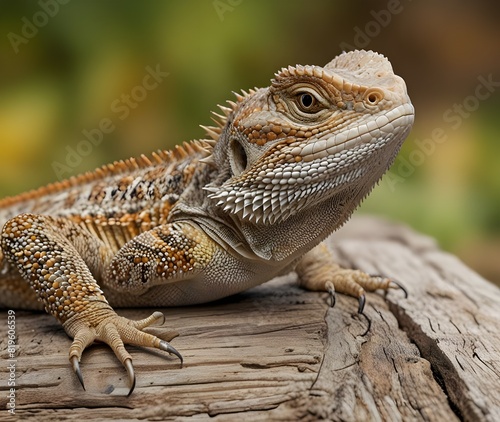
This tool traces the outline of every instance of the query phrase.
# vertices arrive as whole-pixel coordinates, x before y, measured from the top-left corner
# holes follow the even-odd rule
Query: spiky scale
[[[228,107],[220,105],[218,105],[218,106],[227,118],[228,115],[229,117],[229,115],[232,111],[232,109]]]

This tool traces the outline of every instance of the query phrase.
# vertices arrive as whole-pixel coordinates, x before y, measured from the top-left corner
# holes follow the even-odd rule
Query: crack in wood
[[[452,319],[450,318],[449,320],[450,324],[451,324],[455,327],[459,334],[463,334],[462,333],[458,326],[454,323]]]
[[[427,318],[429,325],[430,329],[435,333],[436,333],[435,329],[433,327],[432,322],[430,318]]]
[[[476,348],[474,348],[474,353],[473,351],[472,357],[477,359],[489,370],[499,379],[500,379],[500,373],[493,367],[489,363],[484,361],[479,355],[476,351]]]
[[[464,393],[467,387],[463,383],[461,379],[456,372],[453,366],[437,345],[437,342],[429,337],[422,331],[421,327],[412,320],[406,313],[403,308],[394,303],[390,303],[389,308],[397,320],[400,328],[406,332],[408,336],[418,348],[421,356],[429,362],[435,380],[447,397],[450,408],[460,421],[469,420],[481,420],[486,416],[482,409],[478,407],[468,399]]]
[[[457,363],[460,367],[462,370],[463,371],[465,370],[463,366],[459,360],[458,356],[455,356],[455,359]]]

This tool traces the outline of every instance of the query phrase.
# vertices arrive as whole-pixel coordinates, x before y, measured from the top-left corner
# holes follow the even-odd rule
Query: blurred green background
[[[441,246],[457,255],[487,278],[500,284],[500,115],[500,4],[492,1],[412,0],[367,1],[225,0],[114,1],[63,0],[11,1],[1,3],[0,26],[0,196],[10,195],[85,171],[110,161],[173,146],[183,141],[205,136],[197,124],[210,124],[210,109],[232,97],[231,91],[267,85],[276,70],[289,64],[325,64],[344,49],[366,48],[388,55],[396,72],[405,78],[416,109],[416,124],[392,170],[362,207],[362,212],[375,213],[404,222],[438,239]],[[85,137],[84,132],[97,129],[102,119],[110,119],[113,129],[81,160],[66,159]],[[148,67],[169,73],[153,90],[139,89]],[[145,97],[117,111],[131,92]]]

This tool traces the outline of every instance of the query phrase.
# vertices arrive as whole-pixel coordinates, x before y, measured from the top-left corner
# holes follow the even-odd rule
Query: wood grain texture
[[[499,421],[500,415],[500,289],[484,280],[454,257],[439,250],[433,241],[402,226],[369,217],[357,217],[328,241],[342,265],[393,276],[409,290],[408,300],[399,290],[390,291],[385,300],[379,293],[368,293],[366,312],[372,321],[372,330],[362,337],[367,322],[356,315],[356,300],[339,295],[335,309],[327,308],[325,294],[303,291],[295,286],[295,275],[290,275],[225,300],[201,306],[163,309],[167,320],[165,328],[155,329],[155,334],[175,330],[181,334],[171,342],[185,357],[185,365],[181,369],[177,360],[161,352],[129,347],[137,374],[137,388],[129,399],[125,371],[105,345],[94,345],[86,351],[81,364],[87,390],[83,391],[69,365],[67,355],[70,342],[62,329],[52,317],[41,313],[16,312],[18,352],[16,370],[16,417],[10,417],[6,409],[8,372],[5,329],[0,338],[2,362],[0,369],[0,420],[47,420],[77,418],[136,420],[234,421],[239,419],[261,421],[267,420],[412,421]],[[131,318],[143,318],[152,312],[147,309],[125,309],[118,313]]]

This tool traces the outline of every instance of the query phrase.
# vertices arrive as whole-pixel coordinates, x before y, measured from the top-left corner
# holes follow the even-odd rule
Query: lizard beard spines
[[[289,199],[286,191],[267,191],[253,192],[250,190],[246,192],[242,191],[230,191],[215,189],[218,193],[212,193],[207,196],[211,199],[217,200],[217,206],[222,208],[222,211],[236,215],[243,220],[257,224],[270,225],[286,218],[290,214],[286,209],[286,205],[288,205]]]
[[[209,186],[203,188],[210,192],[208,198],[217,201],[216,206],[220,207],[223,211],[237,216],[242,220],[257,224],[270,225],[286,219],[304,207],[296,201],[301,197],[305,197],[301,190],[280,188],[270,189],[253,185],[251,187],[223,186],[217,188]],[[306,204],[310,198],[304,198],[302,204]],[[311,194],[310,189],[308,194]]]

